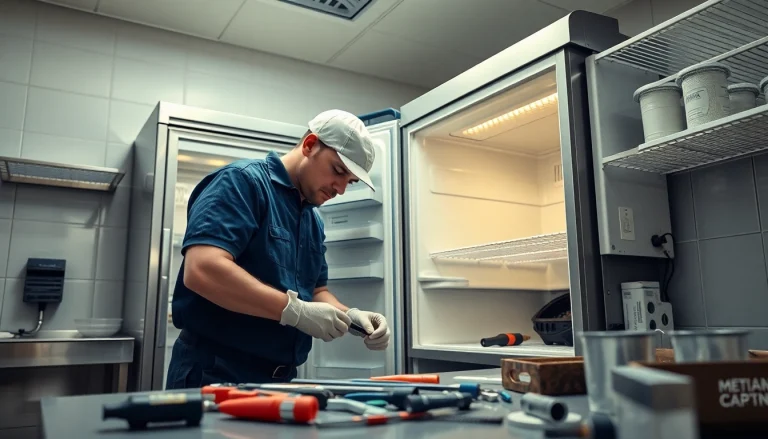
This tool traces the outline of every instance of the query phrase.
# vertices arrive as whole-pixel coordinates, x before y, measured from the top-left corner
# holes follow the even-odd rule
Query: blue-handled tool
[[[384,381],[343,380],[322,380],[300,379],[292,379],[291,384],[337,385],[357,386],[361,387],[398,388],[408,387],[412,389],[415,388],[421,391],[443,391],[469,393],[473,398],[477,398],[480,394],[480,385],[476,383],[463,383],[456,385],[444,385],[390,382]]]
[[[405,401],[408,396],[413,394],[412,389],[408,388],[403,389],[393,389],[392,391],[380,392],[362,392],[352,393],[345,395],[345,398],[363,402],[366,402],[378,400],[382,400],[397,407],[399,409],[405,409]]]

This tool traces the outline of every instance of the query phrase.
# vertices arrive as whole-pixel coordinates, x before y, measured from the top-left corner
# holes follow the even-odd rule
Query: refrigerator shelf
[[[603,165],[637,170],[661,174],[667,174],[683,171],[766,150],[768,146],[764,141],[765,134],[768,130],[768,105],[763,105],[709,123],[640,145],[627,151],[603,158]]]
[[[366,186],[365,188],[352,190],[345,192],[344,195],[339,195],[323,204],[319,209],[324,212],[333,212],[382,205],[383,200],[381,191],[374,191]]]
[[[536,263],[567,259],[567,237],[565,232],[554,233],[472,246],[431,253],[431,257],[438,261],[442,260],[468,262],[476,263],[481,262],[512,264]]]
[[[476,364],[486,364],[498,366],[500,358],[523,357],[566,357],[575,356],[575,348],[570,346],[548,345],[541,342],[528,341],[518,346],[508,347],[482,347],[479,341],[475,343],[461,343],[427,344],[415,346],[410,351],[413,357],[420,358],[464,362]]]
[[[596,61],[606,60],[622,64],[664,76],[670,76],[689,66],[708,60],[753,42],[768,34],[768,4],[760,0],[709,0],[650,29],[608,50],[602,52],[595,57]],[[734,64],[728,63],[737,70],[731,80],[739,82],[753,82],[754,69],[761,69],[765,64],[766,55],[763,51],[757,59],[749,60],[749,56],[733,60]],[[740,68],[749,65],[746,72]]]
[[[384,226],[380,223],[371,223],[362,226],[343,228],[326,228],[325,233],[325,245],[329,246],[351,244],[361,244],[382,242],[384,239]]]
[[[328,281],[355,281],[378,280],[384,280],[384,264],[381,262],[372,262],[362,265],[333,265],[329,264],[328,271]]]
[[[385,375],[385,366],[368,366],[370,367],[360,366],[356,367],[352,366],[336,366],[332,365],[320,366],[314,365],[316,379],[338,379],[361,378],[367,378]]]

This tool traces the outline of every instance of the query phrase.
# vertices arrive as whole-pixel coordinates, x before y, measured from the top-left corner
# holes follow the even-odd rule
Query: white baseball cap
[[[309,130],[315,134],[322,143],[335,150],[344,164],[352,174],[375,191],[375,188],[368,173],[372,168],[375,158],[375,144],[380,143],[373,138],[361,120],[354,115],[345,111],[335,109],[322,112],[309,122]]]

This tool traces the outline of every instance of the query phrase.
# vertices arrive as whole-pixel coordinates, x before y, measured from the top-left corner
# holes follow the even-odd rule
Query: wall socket
[[[633,213],[632,209],[627,207],[619,207],[620,232],[620,236],[622,240],[628,240],[635,241],[635,227]]]

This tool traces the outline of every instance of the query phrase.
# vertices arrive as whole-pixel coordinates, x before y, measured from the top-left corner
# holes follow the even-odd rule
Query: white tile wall
[[[132,151],[130,146],[159,99],[303,125],[316,113],[331,107],[340,107],[359,114],[389,107],[399,107],[426,90],[143,26],[102,17],[30,0],[0,0],[0,154],[74,164],[101,165],[120,168],[128,172],[116,192],[108,194],[37,186],[0,185],[0,330],[32,326],[37,310],[21,302],[25,264],[29,257],[66,258],[67,264],[64,302],[54,310],[46,329],[74,329],[73,319],[79,316],[114,317],[122,314],[126,257],[130,211]]]

